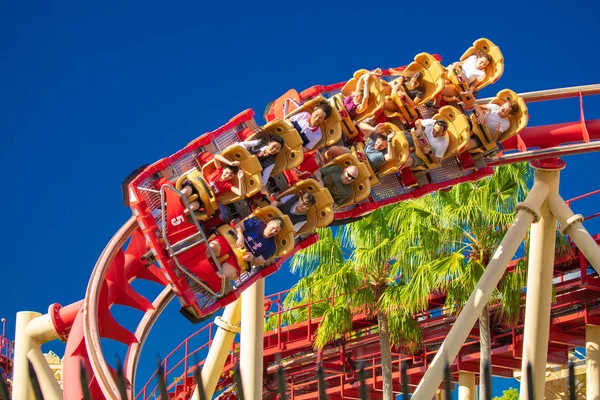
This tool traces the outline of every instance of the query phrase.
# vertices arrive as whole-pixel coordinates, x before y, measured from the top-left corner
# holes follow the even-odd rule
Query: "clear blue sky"
[[[501,47],[507,64],[503,78],[481,94],[487,96],[507,86],[519,92],[600,82],[598,44],[598,5],[590,1],[575,0],[568,2],[461,2],[453,6],[447,2],[406,3],[249,1],[217,2],[59,2],[4,2],[0,7],[0,110],[0,158],[10,182],[5,185],[0,200],[3,217],[0,316],[8,318],[8,331],[13,332],[15,313],[20,310],[46,311],[50,303],[68,304],[82,298],[95,260],[118,227],[130,216],[130,210],[120,204],[120,182],[132,169],[171,154],[202,133],[214,129],[245,108],[253,108],[260,117],[266,103],[292,87],[301,90],[310,86],[345,81],[356,69],[405,65],[420,51],[442,54],[445,63],[456,60],[476,38],[488,37]],[[144,359],[151,360],[156,353],[165,354],[195,329],[180,317],[174,305],[159,321],[144,350]],[[599,187],[597,178],[587,169],[600,158],[596,154],[568,158],[561,192],[565,199]],[[531,105],[531,126],[578,119],[577,100]],[[269,293],[289,288],[297,278],[283,270],[266,282]],[[599,98],[585,99],[587,118],[600,118]],[[124,347],[106,343],[109,358]],[[590,201],[575,211],[585,213],[595,209]],[[128,311],[121,311],[118,319],[127,327]],[[60,343],[46,347],[63,354]],[[139,375],[147,378],[146,368]]]

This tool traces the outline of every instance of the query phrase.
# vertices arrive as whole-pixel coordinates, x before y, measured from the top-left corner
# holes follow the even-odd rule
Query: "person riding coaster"
[[[282,256],[290,252],[294,245],[293,226],[289,217],[273,206],[267,206],[257,210],[251,215],[237,224],[233,230],[229,225],[221,225],[217,230],[217,234],[210,237],[208,241],[209,246],[205,251],[203,259],[192,272],[201,274],[211,288],[219,285],[222,278],[228,281],[239,278],[241,273],[248,271],[254,266],[261,266],[271,263],[274,259]],[[210,253],[214,254],[219,264],[217,269]]]
[[[502,75],[504,67],[504,60],[499,48],[494,43],[487,39],[481,38],[474,42],[472,46],[462,55],[460,61],[452,64],[447,67],[447,83],[442,93],[442,100],[448,103],[462,102],[468,109],[474,106],[476,92],[488,85],[495,82]]]

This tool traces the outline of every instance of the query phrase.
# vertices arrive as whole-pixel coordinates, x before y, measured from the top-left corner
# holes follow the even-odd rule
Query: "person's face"
[[[347,184],[349,184],[353,182],[357,177],[357,171],[355,170],[351,170],[347,167],[342,173],[341,179],[342,183]]]
[[[221,176],[222,180],[230,180],[233,178],[234,174],[232,170],[228,168],[224,168],[222,173]]]
[[[475,67],[480,70],[482,70],[486,68],[489,63],[488,59],[484,57],[479,57],[475,63]]]
[[[324,111],[320,109],[316,109],[311,115],[310,119],[309,124],[314,127],[320,125],[323,121],[324,123],[326,115]]]
[[[437,124],[435,124],[433,129],[433,133],[432,133],[434,137],[439,137],[444,135],[445,131],[443,127]]]
[[[270,221],[267,225],[264,231],[264,235],[266,238],[270,238],[276,236],[281,230],[281,228],[277,222]]]
[[[377,137],[377,138],[373,146],[375,150],[379,151],[383,151],[387,146],[387,141],[381,138],[382,137]]]
[[[417,88],[421,85],[420,84],[417,78],[414,77],[412,78],[406,82],[406,87],[410,90],[412,90]]]
[[[302,213],[304,213],[308,211],[310,209],[311,205],[303,200],[304,199],[300,199],[297,206],[297,210]]]
[[[498,116],[502,118],[505,118],[509,116],[511,110],[511,106],[510,103],[506,102],[500,108],[498,112]]]
[[[361,103],[363,100],[363,93],[361,92],[357,92],[359,93],[355,93],[354,98],[354,103],[357,104]]]
[[[280,152],[282,148],[281,144],[277,142],[273,141],[266,146],[265,152],[269,155],[274,155]]]

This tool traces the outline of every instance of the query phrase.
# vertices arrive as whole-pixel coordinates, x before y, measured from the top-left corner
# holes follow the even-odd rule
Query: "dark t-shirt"
[[[424,88],[421,86],[418,87],[414,89],[410,90],[407,89],[406,86],[403,86],[403,88],[411,99],[412,100],[413,100],[417,97],[422,99],[424,95]]]
[[[338,165],[334,164],[329,166],[323,167],[320,170],[322,178],[325,188],[327,188],[338,206],[352,199],[353,197],[353,190],[351,184],[347,185],[341,182],[341,175],[344,170]]]
[[[249,218],[244,221],[244,240],[246,248],[256,257],[262,256],[266,260],[267,260],[276,253],[276,247],[275,238],[265,238],[263,234],[266,226],[263,222],[256,218]]]
[[[307,213],[302,214],[294,212],[294,207],[299,201],[299,197],[296,195],[292,195],[286,199],[280,204],[278,208],[285,214],[289,216],[294,226],[299,223],[306,222],[308,218]]]
[[[364,152],[370,165],[374,172],[376,172],[386,163],[385,156],[387,153],[387,147],[382,151],[376,150],[374,147],[375,141],[377,140],[378,134],[375,132],[373,132],[366,143],[364,148]]]

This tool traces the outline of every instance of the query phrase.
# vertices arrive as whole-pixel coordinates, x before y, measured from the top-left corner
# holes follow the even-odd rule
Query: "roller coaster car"
[[[469,151],[472,153],[484,152],[493,150],[497,147],[496,143],[506,140],[516,135],[526,127],[529,119],[528,110],[524,100],[513,91],[509,89],[504,89],[497,93],[496,97],[489,102],[493,104],[500,106],[507,102],[517,105],[518,111],[508,116],[510,122],[510,126],[495,142],[492,138],[492,134],[485,124],[479,124],[476,117],[475,113],[471,114],[472,131],[481,141],[483,145],[483,149],[474,149]]]
[[[422,85],[424,89],[424,93],[423,97],[416,105],[421,106],[431,100],[441,92],[445,85],[445,70],[441,63],[428,53],[423,52],[414,57],[414,61],[405,68],[401,76],[408,78],[412,77],[415,73],[420,72],[423,76]],[[392,91],[391,98],[399,108],[400,112],[384,111],[387,118],[400,117],[399,113],[409,124],[415,121],[420,117],[417,112],[408,102],[397,95],[396,91]],[[389,83],[383,83],[386,85],[395,86],[399,84],[401,77]]]
[[[177,190],[181,191],[184,185],[183,184],[186,180],[190,182],[194,188],[194,192],[191,196],[187,197],[187,201],[191,203],[198,200],[203,206],[199,209],[194,211],[195,218],[199,221],[204,221],[211,217],[218,209],[218,205],[215,196],[202,173],[196,169],[194,169],[178,178],[175,186]]]
[[[251,155],[244,147],[234,145],[225,149],[220,155],[231,161],[240,161],[240,170],[244,171],[244,176],[246,192],[245,197],[249,197],[258,193],[262,185],[262,181],[261,177],[262,167],[256,156]],[[217,195],[217,202],[221,204],[229,204],[244,198],[231,192]],[[216,168],[214,159],[203,166],[202,169],[204,176],[210,176]],[[239,183],[237,175],[232,178],[231,181],[236,187]]]
[[[335,205],[338,207],[342,207],[350,204],[357,203],[365,199],[369,196],[371,188],[370,182],[369,180],[371,176],[368,169],[365,164],[360,161],[352,154],[345,154],[337,157],[325,166],[335,164],[344,169],[349,166],[353,165],[358,168],[358,175],[356,179],[351,182],[354,197],[345,203]]]
[[[395,158],[387,161],[385,164],[376,171],[372,170],[370,163],[366,159],[363,163],[368,169],[370,176],[370,185],[373,186],[379,182],[379,178],[396,172],[408,159],[410,152],[409,145],[403,132],[395,125],[391,123],[383,123],[386,127],[386,136],[392,131],[396,132],[392,139],[392,145],[394,146],[395,154]],[[355,157],[357,152],[364,153],[364,148],[365,144],[361,143],[357,143],[353,150]]]
[[[473,55],[487,54],[493,59],[485,69],[486,75],[485,79],[476,86],[475,90],[478,91],[487,86],[496,82],[502,76],[504,69],[504,59],[499,47],[486,38],[482,38],[475,41],[472,46],[464,53],[460,59],[461,62]],[[469,91],[469,84],[459,77],[463,75],[459,66],[455,66],[447,71],[447,78],[456,88],[459,93],[459,97],[466,106],[470,107],[474,104],[475,98],[469,94],[464,96],[462,92]]]
[[[263,126],[262,130],[267,132],[273,135],[282,137],[284,141],[281,151],[275,156],[275,165],[270,175],[275,175],[287,170],[293,169],[302,163],[303,159],[302,140],[298,132],[283,121],[275,120]],[[246,140],[251,140],[255,139],[257,134],[248,137]]]
[[[277,197],[278,200],[289,195],[294,195],[301,196],[305,193],[311,193],[315,199],[315,204],[307,211],[307,221],[296,234],[302,235],[312,231],[317,228],[322,228],[327,226],[333,221],[334,215],[333,211],[334,201],[328,190],[324,188],[314,179],[307,179],[298,182],[293,186],[286,190]]]
[[[267,206],[256,209],[253,214],[245,219],[254,217],[266,224],[274,218],[281,218],[283,222],[282,228],[275,238],[276,244],[276,251],[273,256],[266,260],[265,264],[269,264],[275,259],[283,256],[291,252],[294,247],[294,234],[293,225],[288,216],[283,214],[279,209],[273,206]],[[240,249],[237,245],[237,235],[233,228],[228,225],[222,225],[217,230],[218,234],[224,237],[227,241],[242,272],[251,270],[251,266],[243,257],[246,252],[246,249]],[[220,264],[227,259],[229,255],[225,255],[219,258]],[[211,236],[210,240],[215,236]]]
[[[433,116],[433,120],[445,120],[448,125],[447,134],[449,137],[449,145],[444,155],[443,159],[449,158],[459,154],[466,146],[470,138],[470,128],[468,120],[466,116],[453,106],[445,106],[440,108],[437,114]],[[433,163],[421,150],[418,145],[414,150],[419,158],[423,160],[424,166],[411,167],[411,171],[428,170],[438,167],[440,163]],[[414,132],[412,132],[413,140],[417,144],[417,139]]]
[[[322,138],[312,150],[316,150],[326,146],[331,146],[340,140],[342,135],[341,122],[341,116],[337,109],[333,106],[331,114],[320,126],[322,134]],[[317,105],[326,100],[322,95],[308,101],[286,115],[286,119],[301,112],[308,112],[312,114]]]

